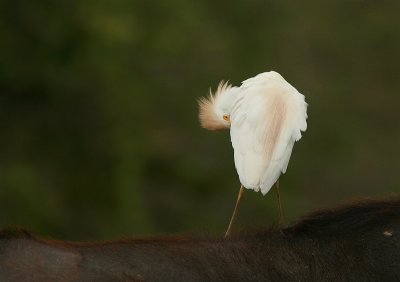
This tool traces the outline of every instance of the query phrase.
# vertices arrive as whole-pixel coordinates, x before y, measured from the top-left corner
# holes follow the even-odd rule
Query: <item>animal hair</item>
[[[10,227],[0,231],[0,240],[9,239],[22,238],[31,239],[35,237],[27,230],[22,228],[14,227]]]
[[[400,215],[400,197],[394,196],[384,199],[360,199],[354,200],[348,203],[335,208],[319,210],[312,212],[301,218],[286,230],[295,234],[306,234],[317,233],[325,235],[329,235],[330,234],[336,236],[344,233],[346,234],[365,231],[375,227],[380,227],[386,223],[397,219]]]
[[[360,200],[335,208],[316,211],[305,216],[286,228],[271,228],[255,232],[243,232],[225,239],[221,237],[193,237],[126,239],[102,242],[75,243],[37,238],[20,229],[10,229],[0,232],[0,281],[181,281],[358,281],[400,281],[400,198],[395,196],[386,199],[376,200]]]

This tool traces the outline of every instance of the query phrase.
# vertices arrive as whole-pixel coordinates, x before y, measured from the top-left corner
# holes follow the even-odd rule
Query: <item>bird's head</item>
[[[209,130],[221,130],[230,128],[230,114],[233,103],[236,97],[238,87],[233,87],[227,82],[221,81],[215,93],[213,94],[210,89],[210,94],[208,98],[203,97],[199,101],[199,116],[200,122],[202,127]]]

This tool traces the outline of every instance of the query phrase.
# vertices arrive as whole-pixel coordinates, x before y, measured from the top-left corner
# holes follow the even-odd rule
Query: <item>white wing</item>
[[[240,88],[241,92],[231,111],[231,139],[234,150],[235,164],[241,182],[246,188],[261,192],[265,195],[277,180],[281,173],[285,173],[290,157],[294,143],[301,138],[301,131],[306,131],[307,105],[304,100],[304,96],[288,83],[277,72],[266,72],[243,82]]]

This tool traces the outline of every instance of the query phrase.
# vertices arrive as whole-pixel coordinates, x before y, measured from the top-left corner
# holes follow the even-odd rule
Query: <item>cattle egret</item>
[[[275,183],[281,224],[284,220],[280,201],[278,180],[281,174],[286,172],[294,143],[302,137],[301,132],[307,129],[307,104],[304,97],[277,72],[272,71],[259,74],[242,82],[241,86],[235,87],[225,82],[221,81],[215,93],[210,93],[208,98],[200,98],[199,103],[200,110],[199,115],[201,126],[209,130],[221,130],[230,128],[231,141],[234,149],[234,157],[235,165],[241,184],[237,201],[228,229],[225,236],[229,235],[239,207],[245,188],[260,191],[264,196]]]

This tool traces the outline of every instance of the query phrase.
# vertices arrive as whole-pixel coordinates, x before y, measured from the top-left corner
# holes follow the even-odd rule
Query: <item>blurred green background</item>
[[[0,7],[0,227],[20,225],[42,235],[65,239],[96,239],[132,235],[140,236],[173,233],[198,232],[223,233],[227,225],[237,196],[239,184],[233,162],[233,153],[228,132],[215,133],[200,129],[196,99],[207,94],[209,87],[215,88],[221,79],[228,79],[234,84],[263,71],[277,70],[305,96],[309,105],[309,127],[302,140],[296,144],[287,173],[281,178],[282,198],[287,220],[291,221],[310,210],[335,205],[355,196],[378,196],[399,192],[400,120],[400,1],[276,1],[246,0],[226,2],[218,1],[150,1],[2,0]],[[268,225],[277,223],[275,196],[272,192],[266,196],[248,191],[241,208],[237,229]]]

